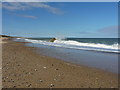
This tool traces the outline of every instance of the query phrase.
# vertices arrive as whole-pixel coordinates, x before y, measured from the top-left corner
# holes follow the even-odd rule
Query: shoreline
[[[28,47],[23,44],[25,43],[17,42],[16,42],[8,40],[6,44],[5,42],[3,45],[3,69],[3,75],[2,79],[3,87],[6,88],[90,88],[118,88],[118,79],[117,74],[93,68],[85,67],[81,65],[77,66],[76,65],[65,61],[50,57],[41,55],[42,54],[38,54],[34,47]]]
[[[42,50],[41,49],[40,47],[39,50],[35,50],[39,48],[35,47],[32,47],[35,49],[33,51],[38,54],[43,56],[46,57],[54,58],[56,60],[62,61],[64,63],[71,66],[78,67],[84,67],[97,70],[104,72],[112,73],[113,74],[117,75],[119,73],[109,71],[107,70],[102,69],[98,68],[85,65],[81,64],[78,64],[74,62],[66,61],[65,60],[54,57],[43,54]],[[28,46],[26,47],[30,47],[32,46]],[[40,52],[40,50],[41,50],[41,51]]]
[[[109,53],[95,52],[83,50],[70,49],[66,48],[52,47],[41,45],[37,44],[39,45],[33,43],[29,43],[24,45],[31,47],[35,47],[38,49],[34,52],[41,53],[39,54],[45,56],[49,57],[53,57],[53,58],[61,60],[69,64],[70,63],[72,64],[70,65],[82,66],[86,67],[91,68],[102,70],[106,72],[109,72],[117,74],[119,73],[118,70],[118,64],[117,60],[118,61],[116,57],[118,57],[116,53],[115,56],[113,53],[111,56],[111,52],[109,55]],[[99,57],[98,55],[99,53]],[[97,63],[96,61],[97,59]]]

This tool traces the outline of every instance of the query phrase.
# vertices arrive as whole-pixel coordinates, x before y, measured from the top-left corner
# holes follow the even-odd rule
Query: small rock
[[[58,79],[53,79],[56,80]]]
[[[37,71],[37,69],[34,70]]]
[[[16,86],[13,86],[14,89]]]
[[[48,67],[43,67],[45,69]]]
[[[20,66],[20,64],[16,65],[19,66]]]
[[[7,81],[10,82],[10,80]]]
[[[54,70],[58,70],[60,69],[56,69]]]
[[[40,80],[38,81],[42,82],[44,81]]]
[[[2,81],[5,82],[5,80]]]
[[[9,78],[7,77],[6,77],[7,79]]]
[[[31,84],[25,86],[30,87],[31,87]]]
[[[96,80],[98,79],[97,77]]]
[[[13,81],[15,80],[11,79],[12,82],[15,82]]]
[[[28,82],[25,83],[28,84]]]
[[[55,86],[53,85],[55,84],[50,84],[51,87]]]
[[[60,74],[57,76],[62,76]]]

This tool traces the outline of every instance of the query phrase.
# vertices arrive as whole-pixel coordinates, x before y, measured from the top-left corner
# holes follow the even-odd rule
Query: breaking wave
[[[88,50],[97,51],[107,52],[120,53],[119,45],[120,46],[118,43],[115,43],[111,45],[103,44],[99,43],[95,44],[97,43],[85,43],[72,40],[56,40],[53,42],[51,42],[40,40],[24,39],[18,38],[16,39],[21,40],[28,42],[39,44],[44,45],[54,46],[59,47],[69,48],[76,49]]]

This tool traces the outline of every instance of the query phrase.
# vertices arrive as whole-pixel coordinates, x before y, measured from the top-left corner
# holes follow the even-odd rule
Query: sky
[[[2,4],[2,34],[14,36],[27,37],[56,37],[61,36],[66,37],[85,38],[117,38],[118,36],[118,3],[116,2],[5,2],[3,3]]]

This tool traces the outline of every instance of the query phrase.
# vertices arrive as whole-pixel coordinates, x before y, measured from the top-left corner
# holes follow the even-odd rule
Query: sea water
[[[20,41],[31,42],[31,44],[27,44],[27,45],[37,47],[42,49],[42,52],[44,55],[54,57],[65,61],[74,63],[82,65],[87,65],[85,66],[93,67],[105,70],[112,72],[118,73],[118,57],[120,52],[119,45],[119,39],[115,38],[65,38],[59,39],[59,38],[53,42],[49,42],[49,40],[52,38],[28,38],[24,39],[18,38],[16,39]]]

